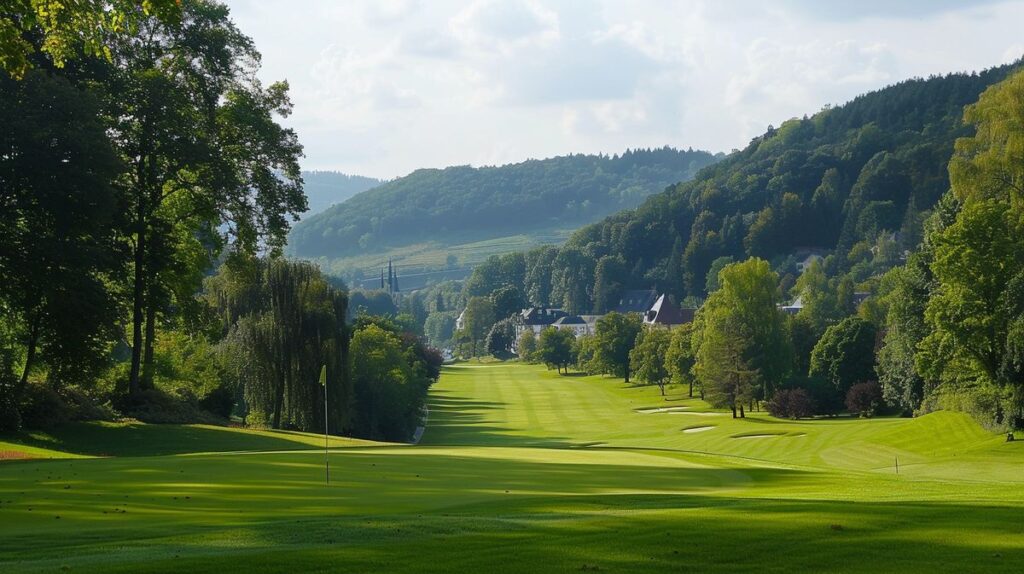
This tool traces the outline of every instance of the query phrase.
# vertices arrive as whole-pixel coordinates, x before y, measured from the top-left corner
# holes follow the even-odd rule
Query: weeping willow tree
[[[217,275],[206,280],[206,297],[221,316],[227,332],[221,347],[228,370],[238,383],[243,397],[247,424],[304,430],[318,430],[324,428],[323,390],[318,381],[321,365],[327,366],[329,428],[338,433],[350,430],[353,424],[352,408],[354,395],[347,372],[348,336],[345,324],[347,293],[330,285],[317,268],[310,263],[271,259],[226,263]]]

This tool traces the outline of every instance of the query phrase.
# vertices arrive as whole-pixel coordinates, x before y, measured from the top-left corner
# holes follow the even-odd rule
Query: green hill
[[[444,169],[424,169],[385,183],[298,223],[289,235],[288,253],[302,258],[322,258],[326,261],[383,253],[398,248],[430,242],[435,245],[456,245],[521,235],[548,235],[573,229],[620,210],[635,207],[648,196],[678,182],[691,178],[702,168],[715,162],[717,157],[704,151],[664,149],[626,151],[623,155],[571,155],[496,167],[457,166]]]
[[[307,217],[319,213],[332,206],[342,202],[357,194],[382,184],[384,180],[354,175],[349,175],[334,171],[314,171],[302,171],[303,186],[308,202]]]

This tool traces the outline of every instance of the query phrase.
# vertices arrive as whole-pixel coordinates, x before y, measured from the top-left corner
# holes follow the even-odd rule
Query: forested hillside
[[[303,171],[302,176],[309,209],[306,213],[307,217],[316,214],[357,194],[379,185],[384,182],[378,179],[354,175],[350,175],[334,171]]]
[[[573,228],[589,223],[616,211],[636,206],[646,197],[678,182],[690,179],[702,168],[716,161],[716,156],[703,151],[666,149],[628,151],[621,155],[573,155],[495,167],[460,166],[443,169],[422,169],[354,197],[296,225],[289,238],[290,254],[302,257],[342,257],[430,240],[443,240],[446,236],[488,238],[543,230]]]
[[[710,268],[754,256],[769,259],[783,278],[784,291],[793,285],[797,274],[796,259],[809,252],[832,253],[826,264],[830,276],[848,273],[858,283],[897,263],[905,250],[912,250],[921,239],[923,220],[949,186],[947,167],[956,138],[973,132],[962,120],[964,106],[974,102],[987,87],[1007,77],[1010,65],[977,73],[909,80],[859,97],[842,106],[825,109],[810,117],[790,120],[752,140],[747,147],[700,173],[696,178],[651,197],[636,210],[621,212],[575,233],[562,249],[544,248],[527,254],[521,264],[485,265],[471,282],[480,293],[509,280],[525,288],[532,303],[560,306],[578,312],[605,309],[625,288],[654,286],[678,297],[706,295]],[[522,268],[514,277],[498,277],[491,269]]]

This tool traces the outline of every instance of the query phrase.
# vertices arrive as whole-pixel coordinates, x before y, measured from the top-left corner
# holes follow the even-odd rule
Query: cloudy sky
[[[227,0],[237,25],[254,39],[263,56],[263,80],[288,79],[296,110],[285,122],[297,130],[306,150],[305,167],[387,178],[401,176],[419,167],[499,164],[576,152],[618,152],[627,148],[669,145],[723,151],[741,147],[768,126],[909,77],[985,68],[1018,59],[1024,52],[1024,1],[1002,2],[940,0],[829,2],[810,0],[749,1],[525,0]]]

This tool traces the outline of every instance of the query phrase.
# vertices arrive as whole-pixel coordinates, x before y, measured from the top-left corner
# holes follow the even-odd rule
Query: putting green
[[[497,364],[448,367],[430,397],[430,422],[418,447],[336,439],[331,446],[332,485],[323,484],[322,436],[197,426],[85,425],[0,442],[0,451],[73,458],[0,462],[0,572],[225,572],[387,572],[682,571],[960,571],[1017,572],[1024,561],[1024,443],[1007,443],[957,413],[937,413],[916,419],[784,421],[755,413],[744,421],[722,416],[671,388],[666,400],[652,387],[631,387],[608,377],[562,377],[536,366]]]

